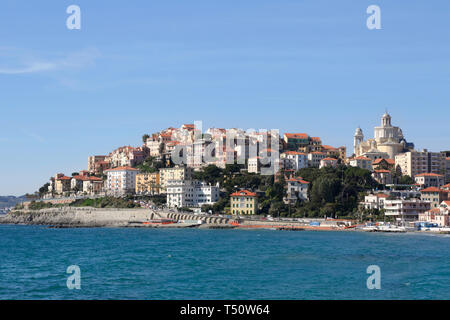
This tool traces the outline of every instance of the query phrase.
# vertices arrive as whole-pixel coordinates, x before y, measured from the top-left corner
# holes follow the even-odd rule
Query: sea
[[[450,299],[450,236],[446,235],[311,231],[170,229],[135,228],[90,228],[56,229],[43,226],[18,226],[0,225],[0,299],[186,299],[285,299],[289,300],[362,299]]]

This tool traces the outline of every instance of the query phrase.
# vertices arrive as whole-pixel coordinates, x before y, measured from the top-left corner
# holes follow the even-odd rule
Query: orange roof
[[[370,160],[372,159],[362,156],[358,156],[358,157],[351,159],[354,160]]]
[[[448,184],[447,184],[441,187],[442,188],[450,188],[450,183]]]
[[[237,197],[241,196],[256,197],[257,195],[256,193],[246,190],[241,190],[231,194],[230,196]]]
[[[284,154],[291,155],[306,155],[305,153],[294,151],[287,151],[285,152],[284,153]]]
[[[322,145],[322,148],[329,151],[337,151],[338,149],[328,145]]]
[[[308,139],[308,135],[305,133],[286,133],[284,134],[287,138],[298,139]]]
[[[320,137],[311,137],[311,140],[316,141],[321,141]]]
[[[106,170],[105,171],[105,172],[114,171],[126,171],[124,170],[131,171],[139,171],[138,169],[127,166],[122,166],[124,167],[119,167]]]
[[[285,181],[290,182],[299,182],[303,184],[309,184],[309,182],[301,179],[302,178],[291,178]]]
[[[438,213],[436,214],[440,213],[440,208],[434,208],[428,211],[430,213]]]
[[[450,161],[450,157],[446,157],[446,160],[449,161]]]
[[[381,169],[379,170],[375,170],[376,173],[390,173],[390,171],[389,170],[385,170]]]
[[[312,154],[318,154],[325,155],[325,153],[317,151],[313,152],[310,153]]]
[[[375,195],[379,198],[387,198],[390,196],[388,195],[383,193],[379,193]]]
[[[443,177],[443,175],[432,173],[424,173],[416,175],[416,177],[428,176],[433,177]]]
[[[104,180],[98,177],[92,176],[87,178],[89,179],[87,180],[96,181],[102,181]]]
[[[442,201],[448,206],[446,207],[450,207],[450,201]]]
[[[322,161],[337,161],[337,159],[329,157],[322,159]]]
[[[438,188],[434,187],[429,187],[420,191],[423,192],[441,192],[442,190]]]
[[[374,161],[373,162],[374,165],[381,163],[383,161],[387,162],[389,164],[393,165],[395,164],[395,160],[391,159],[380,158],[378,159],[377,159]]]
[[[90,177],[77,175],[78,176],[73,176],[73,178],[77,180],[88,181],[103,181],[102,179],[97,177],[93,176]]]
[[[56,179],[57,180],[71,180],[72,178],[71,177],[63,176]]]
[[[71,178],[78,180],[84,180],[88,177],[77,175],[75,176],[74,176]]]

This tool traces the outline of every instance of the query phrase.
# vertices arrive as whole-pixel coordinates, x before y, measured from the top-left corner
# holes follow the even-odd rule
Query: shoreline
[[[0,215],[0,225],[38,225],[56,229],[81,228],[146,228],[169,229],[219,229],[256,230],[305,231],[337,231],[368,232],[354,227],[348,228],[339,227],[331,221],[324,223],[319,226],[312,226],[292,221],[266,221],[244,220],[238,223],[233,219],[214,216],[206,216],[160,210],[155,210],[143,208],[124,209],[112,208],[70,207],[62,207],[60,208],[50,208],[38,210],[16,210],[4,215]],[[404,234],[418,233],[423,234],[449,234],[444,233],[421,231],[409,231]],[[163,223],[153,222],[161,219],[168,219],[176,222],[170,223]]]

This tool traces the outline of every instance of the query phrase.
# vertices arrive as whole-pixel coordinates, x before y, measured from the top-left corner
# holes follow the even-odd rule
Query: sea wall
[[[144,222],[153,219],[159,218],[155,213],[148,209],[122,209],[106,208],[108,209],[86,208],[63,207],[61,208],[50,208],[38,210],[29,210],[13,211],[0,219],[0,224],[11,224],[44,225],[75,227],[115,227],[126,226],[134,222]]]
[[[133,209],[126,209],[78,207],[61,207],[57,208],[49,208],[38,210],[16,210],[11,212],[5,216],[0,217],[0,224],[48,225],[58,227],[122,227],[139,226],[146,222],[155,219],[171,219],[177,221],[191,221],[186,224],[192,224],[199,220],[211,225],[225,225],[229,223],[229,219],[216,217],[201,216],[171,211],[144,209],[145,208]]]

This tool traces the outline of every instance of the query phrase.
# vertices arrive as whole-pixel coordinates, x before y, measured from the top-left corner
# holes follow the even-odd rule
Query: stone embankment
[[[201,220],[205,225],[223,226],[228,225],[229,219],[224,218],[200,216],[191,214],[176,213],[169,211],[159,211],[141,208],[139,209],[127,209],[76,207],[63,207],[61,208],[50,208],[38,210],[27,210],[13,211],[5,216],[0,217],[0,224],[46,225],[57,227],[165,227],[169,228],[180,227],[192,227],[199,226],[198,221]],[[169,225],[161,225],[148,223],[159,219],[171,219],[181,223]]]

